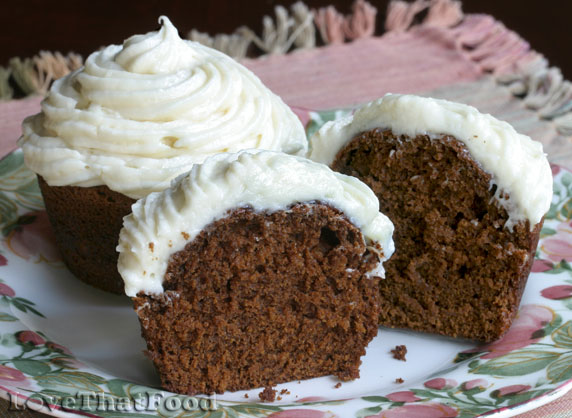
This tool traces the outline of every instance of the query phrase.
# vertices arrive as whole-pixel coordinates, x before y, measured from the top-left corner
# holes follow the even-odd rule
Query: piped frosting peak
[[[295,114],[250,71],[226,55],[198,43],[180,39],[176,29],[166,17],[161,17],[162,26],[159,31],[131,37],[122,45],[111,45],[90,55],[82,68],[55,82],[42,105],[42,112],[25,120],[19,144],[23,149],[27,166],[40,175],[52,186],[72,185],[86,187],[102,185],[133,198],[140,198],[154,191],[159,191],[169,186],[170,181],[213,154],[255,148],[281,151],[293,154],[305,154],[307,142],[303,126]]]

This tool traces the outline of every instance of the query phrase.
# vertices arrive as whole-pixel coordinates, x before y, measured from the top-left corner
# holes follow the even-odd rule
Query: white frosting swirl
[[[303,126],[293,112],[250,71],[226,55],[197,43],[180,39],[177,30],[166,17],[161,17],[162,27],[159,31],[131,37],[122,46],[112,45],[90,55],[81,69],[54,83],[49,94],[42,104],[42,112],[25,120],[19,144],[23,149],[27,166],[40,175],[52,186],[74,185],[85,187],[103,185],[133,198],[140,198],[153,191],[159,191],[169,186],[170,181],[207,157],[220,152],[234,152],[250,148],[277,150],[294,154],[304,154],[307,145]]]
[[[419,135],[428,135],[433,138],[443,135],[450,135],[465,144],[472,157],[477,161],[484,170],[492,175],[491,185],[497,184],[496,198],[499,204],[507,210],[509,218],[505,227],[510,228],[519,221],[528,219],[532,228],[539,222],[550,207],[552,196],[552,176],[550,167],[541,143],[534,141],[527,136],[517,133],[512,126],[487,114],[482,114],[474,107],[448,101],[409,95],[398,95],[388,94],[382,98],[367,104],[348,117],[327,123],[310,139],[310,148],[309,159],[331,165],[340,150],[358,134],[377,128],[390,129],[394,134],[412,137]],[[509,199],[499,198],[502,193],[508,193]]]
[[[392,239],[393,225],[389,219],[379,212],[379,203],[374,193],[363,183],[356,178],[333,172],[327,166],[299,157],[268,151],[249,151],[236,154],[220,154],[194,166],[191,172],[177,179],[170,188],[158,193],[153,193],[135,203],[131,214],[124,218],[124,226],[121,232],[117,249],[119,253],[118,269],[125,283],[126,294],[132,297],[141,291],[151,295],[163,292],[162,284],[170,256],[181,250],[201,232],[205,226],[225,216],[228,210],[248,206],[257,211],[274,211],[286,209],[294,203],[318,201],[328,204],[342,211],[352,223],[361,229],[367,243],[380,243],[385,261],[395,251]],[[373,272],[382,274],[381,261]]]

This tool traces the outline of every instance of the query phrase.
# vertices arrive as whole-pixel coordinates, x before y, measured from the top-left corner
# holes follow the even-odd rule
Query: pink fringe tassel
[[[356,0],[352,7],[352,14],[345,16],[336,10],[334,6],[330,6],[314,10],[314,17],[315,23],[318,28],[324,43],[329,44],[343,43],[347,40],[354,40],[373,36],[375,32],[375,21],[377,13],[377,9],[364,0]]]

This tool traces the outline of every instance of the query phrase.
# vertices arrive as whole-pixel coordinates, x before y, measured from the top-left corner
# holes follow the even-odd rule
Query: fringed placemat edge
[[[572,134],[572,83],[564,78],[560,69],[550,65],[545,57],[532,49],[527,41],[489,15],[464,14],[460,0],[416,0],[412,2],[393,0],[389,3],[386,15],[384,36],[397,36],[402,32],[416,30],[425,26],[439,27],[454,33],[457,47],[466,57],[478,65],[485,74],[492,74],[499,84],[506,85],[515,96],[521,98],[527,107],[536,111],[540,118],[553,121],[560,134],[568,136]],[[377,9],[365,0],[355,0],[350,14],[344,15],[331,6],[312,10],[300,0],[288,9],[282,6],[275,6],[275,17],[263,16],[263,33],[259,35],[244,25],[231,34],[220,34],[213,36],[193,30],[186,34],[186,38],[220,50],[238,60],[243,59],[254,50],[256,56],[284,54],[297,50],[318,48],[375,36]],[[0,66],[0,101],[13,99],[15,88],[23,95],[45,94],[54,80],[83,66],[83,56],[73,53],[63,54],[59,52],[40,51],[38,55],[31,58],[12,58],[7,67]],[[324,46],[317,46],[320,41]]]

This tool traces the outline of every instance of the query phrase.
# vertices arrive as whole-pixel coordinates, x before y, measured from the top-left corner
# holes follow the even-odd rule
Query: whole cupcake
[[[117,271],[117,243],[123,217],[129,214],[135,200],[168,187],[172,179],[214,154],[256,148],[280,151],[291,154],[305,154],[307,145],[303,126],[291,110],[250,71],[226,55],[197,43],[181,39],[176,29],[166,17],[160,17],[160,31],[133,36],[120,45],[112,45],[90,55],[82,68],[55,82],[42,105],[42,112],[25,120],[19,144],[23,150],[26,165],[37,174],[47,210],[65,263],[78,278],[96,287],[123,294],[123,283]]]

